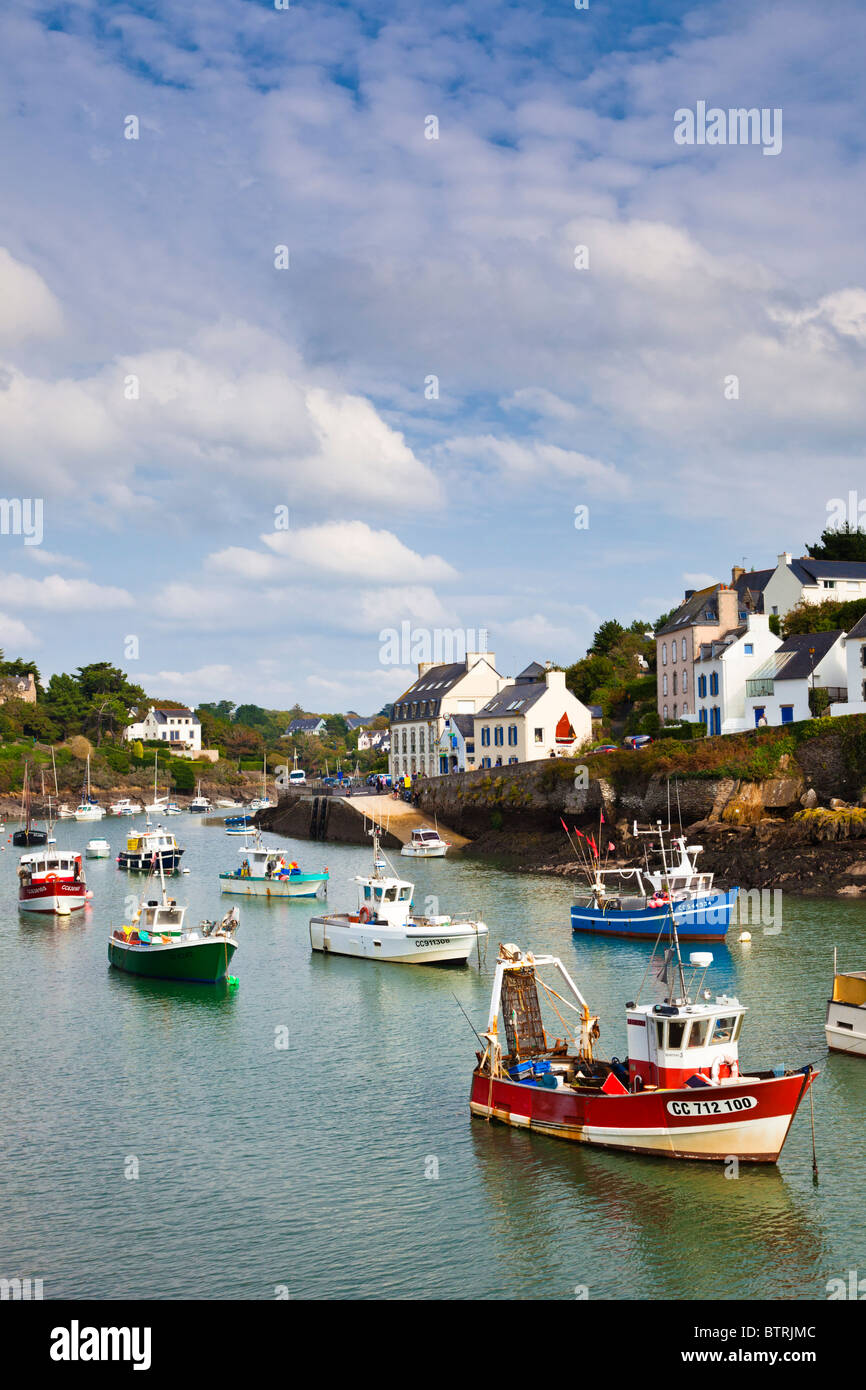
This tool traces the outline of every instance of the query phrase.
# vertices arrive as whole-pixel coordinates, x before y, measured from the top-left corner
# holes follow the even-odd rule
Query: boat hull
[[[86,884],[80,882],[57,880],[49,884],[38,883],[29,885],[21,885],[19,889],[19,910],[29,912],[64,913],[84,907],[86,900]]]
[[[555,1090],[474,1073],[469,1104],[472,1114],[558,1138],[650,1156],[722,1162],[735,1158],[745,1162],[776,1163],[799,1105],[818,1073],[808,1068],[789,1076],[760,1079],[741,1078],[735,1084],[712,1087],[674,1089],[610,1095],[582,1092],[567,1088]]]
[[[48,835],[47,831],[31,829],[32,830],[19,830],[12,833],[12,845],[18,847],[29,847],[45,845],[48,840]]]
[[[300,874],[278,879],[261,877],[243,877],[230,873],[220,874],[220,888],[222,893],[241,896],[256,896],[268,899],[309,898],[323,897],[326,891],[329,874]]]
[[[125,944],[113,938],[108,942],[108,959],[112,966],[126,973],[144,978],[215,984],[226,978],[228,968],[237,947],[235,942],[220,940],[174,945],[151,945]]]
[[[318,917],[310,920],[310,940],[313,951],[402,964],[464,964],[480,940],[486,941],[487,931],[478,932],[463,925],[452,925],[426,933],[410,933],[387,928],[380,925],[348,921],[343,917]]]
[[[866,1007],[830,999],[828,1005],[825,1032],[828,1048],[833,1051],[859,1056],[866,1056]]]
[[[593,934],[655,940],[660,932],[670,930],[671,911],[668,906],[638,910],[603,910],[595,907],[576,904],[571,907],[571,926],[574,934]],[[674,903],[673,911],[679,936],[682,941],[723,942],[729,927],[739,890],[735,887],[727,892],[702,894],[692,900]]]
[[[150,872],[152,868],[162,866],[164,871],[171,872],[179,867],[184,850],[179,849],[140,853],[121,851],[117,858],[118,867],[129,872]]]
[[[401,855],[405,857],[416,858],[426,858],[445,857],[448,847],[447,845],[421,849],[413,847],[411,844],[406,844],[401,849]]]

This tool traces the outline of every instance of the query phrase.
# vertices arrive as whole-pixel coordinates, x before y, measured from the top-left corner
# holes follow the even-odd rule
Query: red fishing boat
[[[63,852],[47,848],[20,856],[18,869],[19,885],[19,910],[48,912],[63,914],[84,906],[88,895],[81,853]]]
[[[470,1104],[472,1114],[564,1139],[642,1154],[701,1160],[776,1162],[798,1108],[818,1073],[812,1065],[741,1071],[737,1044],[747,1007],[723,993],[714,997],[702,987],[713,954],[695,951],[689,959],[693,973],[687,985],[675,934],[659,979],[673,979],[665,1002],[626,1005],[628,1060],[598,1058],[599,1024],[559,957],[535,956],[512,945],[500,946],[487,1028],[472,1081]],[[565,1037],[550,1039],[543,1021],[540,990],[558,1016]],[[558,990],[545,983],[538,972],[547,966],[559,973]],[[570,1036],[564,1016],[570,1009],[576,1021]]]

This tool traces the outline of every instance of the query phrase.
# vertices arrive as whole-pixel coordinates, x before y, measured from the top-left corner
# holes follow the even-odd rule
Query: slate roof
[[[866,613],[850,630],[847,635],[850,638],[866,638]]]
[[[309,718],[297,718],[292,720],[288,726],[287,733],[298,733],[303,732],[308,733],[315,732],[324,722],[321,716]]]
[[[842,629],[824,632],[799,634],[786,638],[773,655],[754,675],[754,679],[794,680],[808,678],[814,667],[818,666],[839,638],[845,635]],[[814,648],[814,657],[810,653],[810,648]]]
[[[523,715],[548,689],[546,681],[532,682],[527,681],[508,685],[478,711],[478,718],[507,714]]]
[[[188,718],[195,724],[200,722],[197,716],[189,709],[185,707],[160,707],[154,706],[151,711],[154,715],[157,722],[162,723],[167,722],[168,717],[181,717]]]
[[[718,584],[697,591],[677,609],[665,625],[656,633],[657,637],[694,625],[718,620]],[[711,610],[715,617],[708,619],[702,615]]]
[[[775,571],[774,569],[747,572],[739,576],[734,586],[738,595],[738,599],[741,604],[745,602],[748,597],[753,601],[755,611],[760,613],[764,612],[763,597],[763,591]]]
[[[516,682],[534,682],[544,677],[546,668],[537,662],[532,662],[514,678]]]

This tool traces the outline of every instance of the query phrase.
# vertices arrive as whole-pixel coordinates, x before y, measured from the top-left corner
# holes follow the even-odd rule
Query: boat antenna
[[[677,806],[678,812],[678,818],[680,833],[682,836],[683,832],[683,825],[682,821],[680,800],[679,783],[677,778],[676,785]]]
[[[486,1050],[485,1044],[472,1023],[468,1015],[453,990],[451,990],[452,996],[460,1009],[482,1048],[482,1050]]]

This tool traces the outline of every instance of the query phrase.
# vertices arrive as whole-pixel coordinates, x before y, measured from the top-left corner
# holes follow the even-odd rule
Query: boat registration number
[[[670,1114],[678,1116],[692,1116],[726,1114],[746,1111],[756,1107],[759,1101],[753,1096],[743,1096],[703,1100],[669,1101],[666,1108]]]
[[[417,948],[436,946],[440,946],[450,944],[451,938],[425,938],[421,939],[416,939],[415,944]]]

